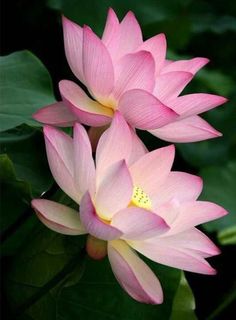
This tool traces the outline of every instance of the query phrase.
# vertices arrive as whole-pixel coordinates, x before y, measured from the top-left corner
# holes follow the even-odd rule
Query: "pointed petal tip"
[[[88,134],[87,131],[83,125],[77,122],[74,124],[73,131],[73,138],[75,139],[79,139],[79,137],[86,137],[88,138]],[[78,141],[74,141],[75,144]],[[83,138],[81,139],[85,140]],[[90,145],[90,140],[89,143]]]
[[[37,116],[41,109],[39,109],[33,113],[32,116],[33,119],[37,120],[36,116]]]
[[[32,114],[32,118],[38,122],[42,123],[40,115],[41,111],[41,109],[38,110]]]
[[[165,147],[171,151],[169,152],[174,152],[175,154],[175,146],[176,145],[172,144],[168,146]]]
[[[43,125],[43,133],[47,136],[48,133],[50,133],[51,129],[55,129],[53,127],[49,125],[45,125],[44,127]]]
[[[117,17],[116,13],[112,7],[109,7],[108,10],[108,16],[110,14],[115,16],[116,17]]]
[[[198,271],[199,270],[193,271],[188,271],[190,272],[199,273],[197,274],[205,275],[210,276],[208,275],[212,276],[216,275],[218,273],[217,270],[212,267],[209,263],[205,261],[208,264],[204,266],[204,270]]]
[[[108,10],[106,22],[107,21],[110,19],[113,21],[118,23],[119,25],[119,20],[116,13],[112,7],[109,7]]]
[[[216,217],[214,218],[217,219],[221,218],[229,214],[229,212],[227,210],[220,206],[215,204],[215,205],[218,209],[218,213]]]
[[[85,32],[89,35],[91,35],[93,32],[91,28],[92,27],[87,26],[89,25],[84,24],[83,27],[84,32]]]
[[[77,130],[78,131],[82,129],[83,128],[85,127],[81,126],[83,125],[78,122],[77,121],[74,125],[74,130]]]
[[[229,212],[223,208],[222,209],[222,217],[227,215],[228,213],[229,215]]]
[[[205,57],[198,57],[194,59],[199,59],[197,60],[201,61],[201,65],[202,67],[209,63],[210,61],[211,60]]]
[[[195,175],[194,175],[196,179],[196,183],[197,182],[201,185],[203,186],[203,178],[199,176]]]
[[[62,101],[59,101],[43,107],[36,111],[32,116],[33,119],[45,125],[49,125],[59,127],[69,127],[73,126],[73,125],[77,119],[76,118],[63,103]]]
[[[167,151],[168,151],[169,154],[173,160],[174,162],[176,149],[174,144],[172,144],[158,149],[156,150],[162,150],[160,149]]]
[[[127,293],[134,299],[140,302],[148,304],[161,304],[163,300],[163,293],[160,282],[156,276],[150,268],[140,258],[125,242],[120,240],[114,241],[108,243],[108,257],[114,274],[120,284]]]
[[[66,16],[62,14],[61,19],[62,19],[62,23],[63,25],[67,23],[69,24],[71,22]]]
[[[221,98],[221,103],[220,101],[219,105],[224,104],[230,101],[229,100],[229,99],[225,97],[222,96],[218,98]]]
[[[211,257],[216,256],[222,253],[221,252],[221,251],[219,247],[214,244],[214,242],[204,234],[202,235],[206,237],[204,238],[207,239],[208,243],[207,242],[205,251],[203,248],[203,252],[206,251],[207,251],[207,255],[204,257]]]
[[[126,16],[129,17],[130,16],[131,17],[135,17],[135,15],[133,11],[129,10],[125,16],[126,18]]]
[[[157,36],[161,38],[162,38],[162,40],[166,41],[167,39],[165,33],[161,32],[163,33],[158,34]]]
[[[43,132],[46,137],[48,137],[52,134],[51,133],[59,132],[57,131],[59,130],[54,127],[49,125],[44,125],[43,128]]]
[[[222,133],[214,129],[214,132],[212,129],[211,134],[212,132],[212,138],[222,137],[224,135]]]
[[[222,252],[220,248],[216,246],[215,245],[215,250],[214,255],[220,255]]]
[[[81,28],[80,25],[79,25],[75,22],[71,20],[64,15],[63,14],[61,18],[62,20],[62,25],[63,27],[67,27],[69,28],[75,26],[79,28]]]
[[[209,275],[217,275],[218,271],[215,269],[211,267],[209,270],[208,276]]]

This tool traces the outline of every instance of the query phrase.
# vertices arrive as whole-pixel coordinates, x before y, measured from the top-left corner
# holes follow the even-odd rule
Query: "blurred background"
[[[96,319],[159,319],[163,320],[216,319],[227,320],[235,318],[236,306],[236,95],[235,89],[236,77],[236,6],[234,1],[153,0],[138,1],[132,0],[121,1],[117,0],[104,1],[54,0],[1,0],[1,56],[9,55],[16,51],[30,50],[35,56],[24,51],[1,59],[1,102],[3,110],[0,114],[1,134],[0,176],[1,180],[1,233],[2,291],[1,296],[4,319]],[[180,288],[179,280],[182,275],[174,269],[160,266],[154,267],[162,282],[166,295],[166,302],[160,307],[144,306],[132,301],[116,283],[106,260],[97,263],[81,257],[81,249],[84,244],[84,238],[78,239],[58,235],[48,230],[37,221],[30,207],[30,199],[46,192],[45,197],[55,199],[65,203],[71,202],[54,184],[47,165],[41,129],[31,118],[31,114],[39,108],[59,98],[57,84],[60,79],[70,79],[75,80],[68,66],[64,53],[61,20],[61,13],[81,25],[86,24],[92,27],[97,34],[101,36],[104,26],[108,7],[112,7],[121,19],[130,9],[134,12],[141,25],[145,39],[162,32],[166,33],[168,44],[168,57],[172,59],[190,58],[196,56],[209,58],[210,62],[194,79],[185,92],[204,92],[222,95],[229,98],[229,103],[203,115],[215,128],[223,133],[223,137],[197,143],[177,145],[177,154],[174,168],[202,176],[204,180],[204,189],[200,199],[212,201],[225,207],[230,213],[226,218],[206,224],[201,227],[222,250],[222,254],[209,260],[219,273],[214,277],[185,273],[188,284],[183,281]],[[140,136],[151,150],[166,144],[148,134],[140,132]],[[169,281],[173,281],[173,287],[169,288]],[[196,305],[194,312],[194,296]]]

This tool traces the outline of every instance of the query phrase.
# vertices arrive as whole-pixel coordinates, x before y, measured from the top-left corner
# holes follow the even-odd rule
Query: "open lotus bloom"
[[[197,71],[209,61],[205,58],[196,58],[188,60],[172,61],[166,59],[166,40],[164,34],[159,34],[147,40],[143,41],[140,27],[133,13],[129,11],[120,23],[114,11],[110,8],[108,15],[104,32],[101,40],[88,26],[81,27],[63,16],[64,43],[66,56],[71,69],[75,75],[87,88],[90,93],[90,97],[74,82],[67,80],[62,80],[59,84],[60,93],[63,101],[43,108],[34,114],[35,119],[46,124],[61,126],[70,126],[76,121],[94,127],[99,127],[109,124],[116,110],[120,111],[130,125],[138,129],[147,130],[163,140],[175,142],[190,142],[204,140],[222,135],[212,127],[206,121],[197,115],[227,102],[225,98],[213,94],[196,93],[179,96],[182,91],[191,80]],[[97,136],[96,132],[91,136]]]
[[[115,112],[111,126],[102,135],[98,144],[95,163],[92,157],[91,145],[85,129],[80,123],[75,124],[73,138],[53,127],[46,126],[44,130],[47,154],[51,171],[57,183],[64,192],[80,205],[80,210],[75,210],[61,204],[44,199],[33,199],[32,205],[41,221],[52,230],[65,234],[72,235],[88,234],[87,249],[88,254],[94,258],[101,258],[107,254],[113,271],[121,286],[135,299],[141,302],[156,304],[162,303],[163,295],[160,283],[156,276],[137,254],[139,252],[155,262],[189,271],[213,275],[215,271],[204,258],[219,254],[218,249],[207,236],[194,227],[197,225],[223,216],[227,213],[222,207],[210,202],[196,201],[202,189],[202,181],[199,177],[182,172],[171,171],[175,150],[173,145],[148,152],[133,130],[129,127],[120,112]]]

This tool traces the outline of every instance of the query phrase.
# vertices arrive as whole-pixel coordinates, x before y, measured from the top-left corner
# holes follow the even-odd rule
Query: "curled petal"
[[[153,130],[148,131],[155,136],[159,137],[160,139],[172,142],[179,142],[183,143],[200,141],[218,137],[222,135],[221,133],[216,130],[200,117],[198,116],[191,116],[172,123],[166,125],[160,128]]]
[[[108,255],[111,266],[114,273],[121,286],[124,288],[131,297],[140,302],[151,304],[158,304],[162,303],[163,299],[163,294],[160,283],[156,276],[151,270],[125,242],[120,240],[116,240],[108,243]]]
[[[122,234],[122,232],[118,229],[105,222],[101,219],[99,217],[97,214],[93,204],[90,196],[88,192],[86,192],[81,201],[80,210],[80,215],[81,221],[85,228],[88,233],[97,238],[103,240],[111,240],[119,238]]]
[[[130,207],[120,211],[114,215],[112,219],[111,224],[121,230],[124,234],[121,238],[128,239],[134,239],[138,240],[150,238],[166,232],[169,228],[163,219],[156,214],[148,210],[142,208],[134,207]]]
[[[152,55],[154,59],[155,63],[155,74],[159,74],[164,64],[165,59],[166,55],[166,51],[167,47],[166,38],[164,34],[162,33],[163,34],[159,34],[143,42],[139,48],[136,50],[139,51],[144,50],[150,52]]]
[[[68,127],[72,126],[75,121],[77,120],[76,116],[71,112],[69,110],[64,104],[63,102],[56,102],[56,103],[46,106],[40,109],[36,112],[34,113],[32,117],[36,120],[42,123],[61,127]]]
[[[61,95],[65,104],[78,119],[83,123],[87,125],[97,126],[101,126],[110,122],[113,112],[110,108],[105,107],[99,103],[89,98],[86,94],[78,85],[71,81],[67,80],[63,80],[59,82],[59,87]]]
[[[35,211],[38,217],[46,226],[52,230],[63,234],[70,235],[78,235],[87,233],[81,222],[79,217],[79,213],[75,210],[56,202],[44,199],[34,199],[31,204]]]
[[[124,160],[121,160],[110,166],[105,172],[104,176],[99,185],[95,200],[97,212],[98,212],[99,216],[106,220],[110,220],[115,213],[122,209],[127,207],[131,199],[133,190],[133,186],[131,177],[128,169],[126,164]]]
[[[161,127],[170,122],[175,120],[179,115],[174,111],[165,105],[154,96],[148,92],[140,89],[134,89],[125,92],[121,97],[119,103],[118,107],[120,111],[124,116],[127,121],[133,126],[139,129],[147,130],[154,129]]]

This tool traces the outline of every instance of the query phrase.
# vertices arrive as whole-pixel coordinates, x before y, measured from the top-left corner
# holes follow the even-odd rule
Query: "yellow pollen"
[[[131,205],[150,210],[152,205],[151,203],[151,199],[149,197],[140,187],[134,186],[133,191],[132,198],[130,204]]]

